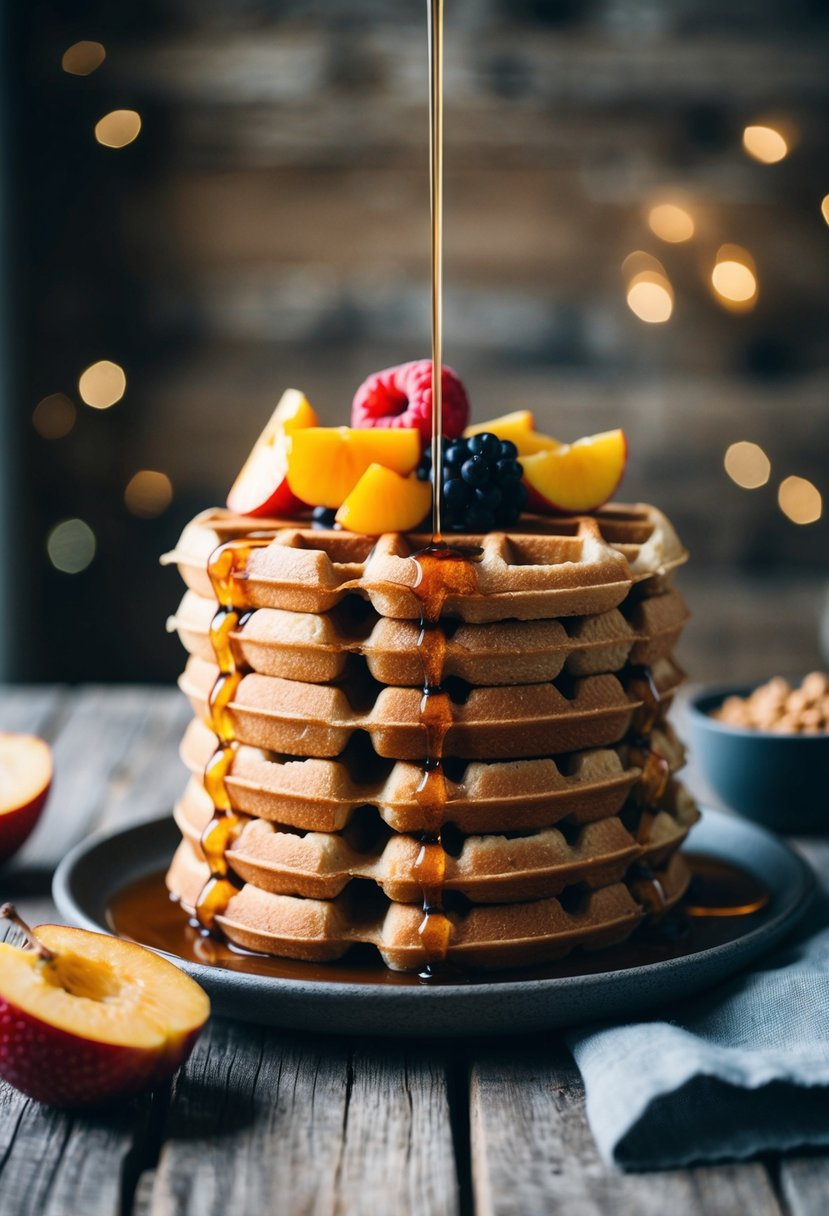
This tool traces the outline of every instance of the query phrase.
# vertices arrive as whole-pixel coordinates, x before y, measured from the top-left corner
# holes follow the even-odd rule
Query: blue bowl
[[[730,695],[746,696],[753,690],[753,686],[703,688],[690,698],[688,717],[694,764],[713,791],[726,806],[748,818],[780,832],[813,834],[829,832],[829,733],[807,735],[774,733],[724,724],[709,715]]]

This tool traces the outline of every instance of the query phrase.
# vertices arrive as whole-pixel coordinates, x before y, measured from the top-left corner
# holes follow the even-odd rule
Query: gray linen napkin
[[[604,1160],[630,1170],[685,1166],[694,1162],[748,1157],[765,1150],[787,1150],[802,1145],[829,1145],[829,899],[825,892],[815,903],[796,942],[766,959],[758,968],[671,1010],[671,1020],[648,1020],[637,1024],[583,1029],[566,1036],[585,1083],[588,1120]]]

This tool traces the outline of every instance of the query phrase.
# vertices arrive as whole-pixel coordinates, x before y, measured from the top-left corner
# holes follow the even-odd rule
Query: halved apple
[[[188,1056],[210,1012],[209,999],[200,987],[170,962],[140,946],[104,935],[56,925],[42,925],[34,932],[40,950],[20,948],[0,942],[0,1018],[3,1033],[0,1054],[0,1076],[28,1096],[48,1104],[71,1107],[95,1105],[155,1086],[172,1074]]]
[[[355,532],[371,535],[379,535],[385,532],[404,532],[414,530],[424,521],[431,504],[431,482],[419,480],[415,474],[403,476],[381,465],[372,463],[336,512],[336,520],[341,526]]]
[[[9,732],[0,732],[0,861],[6,860],[19,849],[31,833],[43,809],[51,786],[53,775],[52,753],[47,743],[36,736]]]
[[[317,415],[301,391],[289,388],[283,394],[273,414],[257,440],[228,494],[227,507],[238,514],[257,516],[291,515],[301,511],[306,504],[290,491],[286,480],[287,458],[287,437],[297,430],[319,425]]]
[[[519,458],[541,451],[551,450],[560,446],[559,441],[549,436],[536,431],[534,415],[531,410],[519,410],[466,428],[464,432],[465,437],[488,432],[496,435],[499,439],[513,442],[517,449]]]
[[[333,509],[339,508],[370,466],[375,463],[402,475],[413,472],[420,458],[422,446],[420,432],[417,428],[383,429],[366,429],[342,427],[315,427],[294,432],[289,443],[287,474],[289,487],[296,496],[308,504]]]
[[[524,472],[524,480],[529,492],[529,508],[543,513],[584,513],[597,509],[610,499],[621,481],[627,461],[627,439],[621,428],[580,439],[571,444],[563,444],[554,449],[523,456],[521,462]]]

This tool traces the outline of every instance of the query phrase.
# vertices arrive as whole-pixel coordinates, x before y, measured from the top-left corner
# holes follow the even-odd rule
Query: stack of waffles
[[[394,970],[419,970],[439,957],[468,968],[504,968],[559,959],[577,947],[593,950],[621,943],[647,916],[671,908],[684,894],[690,874],[677,850],[698,814],[676,777],[684,752],[664,717],[683,675],[671,656],[688,613],[671,577],[686,555],[664,514],[645,504],[570,518],[524,518],[514,532],[460,537],[458,544],[479,549],[463,588],[445,590],[438,619],[442,701],[440,822],[436,824],[427,771],[434,763],[424,696],[422,551],[430,537],[392,533],[374,539],[302,523],[256,520],[213,510],[194,519],[167,560],[176,564],[188,589],[172,622],[190,656],[180,683],[194,710],[181,750],[192,777],[174,813],[183,838],[166,877],[169,890],[189,914],[244,949],[298,959],[334,961],[358,943],[369,943]],[[443,933],[426,932],[438,911]]]

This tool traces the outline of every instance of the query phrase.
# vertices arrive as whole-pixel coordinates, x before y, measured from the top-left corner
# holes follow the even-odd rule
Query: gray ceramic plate
[[[808,906],[813,887],[812,873],[801,859],[776,837],[751,823],[708,809],[691,836],[692,851],[737,864],[761,881],[771,893],[768,905],[745,922],[745,931],[735,939],[682,956],[619,968],[617,955],[594,956],[587,973],[558,975],[548,978],[506,978],[486,982],[401,985],[384,982],[379,971],[374,982],[356,984],[318,979],[319,967],[310,979],[251,975],[172,958],[203,985],[212,998],[215,1013],[287,1028],[395,1036],[502,1034],[561,1027],[599,1019],[622,1018],[689,996],[735,973],[777,944],[793,927]],[[58,909],[68,921],[89,929],[109,931],[105,912],[113,895],[131,881],[164,869],[180,836],[172,819],[164,819],[86,841],[67,855],[55,875],[53,891]]]

